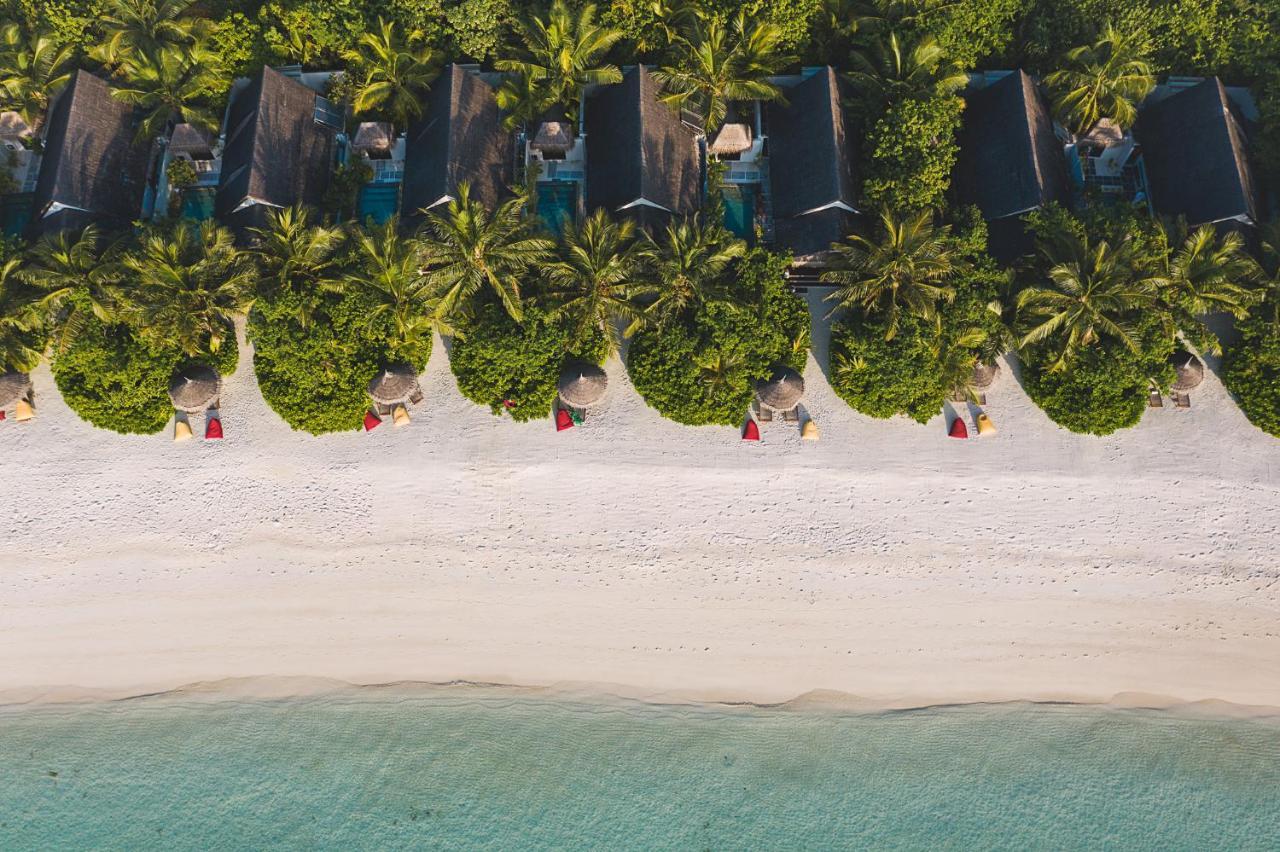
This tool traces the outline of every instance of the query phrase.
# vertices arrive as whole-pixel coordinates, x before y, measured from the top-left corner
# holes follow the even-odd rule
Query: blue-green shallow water
[[[614,701],[584,703],[470,693],[395,698],[375,692],[369,696],[252,703],[137,701],[88,708],[0,712],[0,847],[7,849],[403,849],[430,848],[759,849],[908,848],[1042,849],[1274,849],[1280,846],[1280,729],[1274,721],[1204,721],[1151,712],[1056,706],[965,707],[871,715],[760,710],[653,707]]]

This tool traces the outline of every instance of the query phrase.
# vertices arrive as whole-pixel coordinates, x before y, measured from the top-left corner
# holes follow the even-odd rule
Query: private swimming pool
[[[400,184],[386,182],[384,183],[370,183],[361,188],[357,208],[357,219],[362,222],[370,218],[375,224],[382,224],[398,212],[399,204],[399,196]]]
[[[537,212],[546,227],[554,233],[560,233],[565,223],[572,223],[576,217],[578,185],[575,181],[554,180],[537,183]]]
[[[736,235],[751,242],[754,238],[754,221],[756,189],[748,185],[729,184],[724,186],[723,191],[725,214],[725,226]]]
[[[203,221],[213,218],[216,189],[211,187],[188,187],[182,190],[181,217],[197,221]]]
[[[0,230],[6,236],[21,236],[31,219],[34,205],[34,193],[20,193],[0,197]]]

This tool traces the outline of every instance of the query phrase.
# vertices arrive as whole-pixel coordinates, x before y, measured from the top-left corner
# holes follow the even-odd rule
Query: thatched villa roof
[[[560,398],[566,405],[576,408],[587,408],[599,402],[606,392],[608,384],[607,373],[597,365],[581,362],[574,362],[565,367],[558,380],[558,390]]]

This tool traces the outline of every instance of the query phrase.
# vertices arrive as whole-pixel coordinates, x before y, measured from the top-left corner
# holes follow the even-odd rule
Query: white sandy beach
[[[1186,411],[1150,410],[1137,428],[1105,439],[1074,436],[1056,427],[1027,399],[1007,366],[988,398],[998,437],[964,442],[946,439],[941,416],[927,426],[858,416],[833,395],[813,357],[806,372],[808,409],[823,431],[819,444],[802,443],[795,427],[774,421],[758,446],[741,443],[734,428],[682,428],[647,408],[614,361],[607,404],[581,428],[557,435],[549,420],[521,425],[498,419],[460,397],[438,342],[411,427],[315,438],[290,432],[258,396],[247,355],[221,397],[227,441],[174,445],[167,435],[125,438],[89,427],[63,405],[46,366],[34,375],[39,417],[30,424],[0,423],[4,492],[0,526],[0,700],[134,694],[235,677],[333,678],[356,683],[465,680],[522,684],[622,684],[635,695],[777,702],[814,690],[838,690],[880,705],[1007,699],[1102,701],[1122,692],[1280,707],[1280,443],[1249,425],[1211,372]]]

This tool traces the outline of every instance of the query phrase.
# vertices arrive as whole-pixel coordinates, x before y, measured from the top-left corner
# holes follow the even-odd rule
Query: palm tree
[[[362,34],[355,49],[344,51],[343,57],[354,64],[358,78],[353,105],[358,113],[383,112],[399,127],[406,127],[422,114],[422,98],[438,74],[443,54],[425,44],[421,30],[412,30],[403,36],[392,23],[380,18],[376,31]]]
[[[550,286],[549,295],[555,304],[551,315],[566,318],[572,324],[574,340],[584,341],[593,330],[604,334],[611,353],[616,352],[620,344],[618,329],[620,322],[634,323],[641,314],[632,299],[632,293],[642,258],[641,245],[635,241],[636,226],[629,220],[615,222],[602,209],[598,209],[577,227],[567,224],[562,235],[559,259],[548,265],[546,273]]]
[[[933,358],[942,379],[943,387],[955,394],[963,394],[976,402],[977,392],[972,388],[974,367],[989,336],[986,330],[978,326],[966,326],[954,329],[948,328],[940,314],[935,316],[931,335],[927,340],[927,347]]]
[[[1086,133],[1105,117],[1122,126],[1131,126],[1136,118],[1138,105],[1155,87],[1155,78],[1144,56],[1145,46],[1136,35],[1122,34],[1108,23],[1099,38],[1092,44],[1076,47],[1065,54],[1062,68],[1046,75],[1045,83],[1054,95],[1054,108],[1061,120],[1077,133]]]
[[[1206,225],[1189,234],[1169,259],[1167,274],[1160,282],[1160,301],[1171,338],[1179,331],[1196,334],[1197,340],[1212,354],[1221,354],[1221,343],[1203,322],[1202,316],[1212,313],[1228,313],[1237,320],[1246,318],[1251,307],[1261,299],[1261,293],[1253,286],[1256,267],[1245,252],[1243,239],[1238,232],[1229,232],[1219,237],[1212,225]]]
[[[91,316],[105,322],[114,322],[121,298],[119,267],[115,259],[115,246],[105,245],[96,226],[90,225],[78,232],[66,230],[44,237],[33,246],[27,266],[20,271],[20,276],[42,294],[39,305],[53,329],[55,351],[64,352],[71,342],[82,333]]]
[[[1254,261],[1251,278],[1258,287],[1264,303],[1271,312],[1270,322],[1280,331],[1280,221],[1273,221],[1264,227],[1260,243],[1259,259]]]
[[[389,318],[394,329],[394,338],[389,341],[393,351],[406,353],[414,348],[438,326],[433,295],[419,268],[417,247],[414,241],[401,235],[398,218],[393,216],[383,224],[367,229],[355,227],[353,236],[358,262],[349,274],[351,285],[362,289],[371,297],[374,306],[369,315],[370,325]]]
[[[901,220],[888,211],[881,214],[881,230],[873,239],[855,233],[845,242],[831,245],[836,254],[832,268],[821,275],[823,281],[839,285],[826,299],[837,303],[833,311],[857,308],[869,316],[883,315],[887,318],[886,341],[896,337],[902,312],[927,319],[935,318],[937,302],[951,302],[955,296],[955,289],[947,282],[962,269],[963,263],[956,255],[948,227],[934,227],[931,211],[925,210]]]
[[[729,264],[746,253],[746,244],[717,224],[706,225],[699,216],[670,222],[659,241],[651,238],[645,248],[645,260],[635,293],[645,304],[644,313],[635,319],[627,330],[630,335],[643,325],[662,327],[697,307],[713,304],[736,307],[737,300],[724,274]]]
[[[258,280],[258,296],[272,300],[284,296],[295,298],[297,305],[296,319],[302,328],[310,325],[326,294],[343,292],[345,280],[339,275],[337,253],[343,242],[343,232],[341,227],[312,224],[311,215],[305,207],[291,207],[270,211],[265,227],[253,230],[260,274]]]
[[[197,223],[181,219],[170,228],[152,228],[139,238],[137,246],[123,255],[121,265],[135,285],[127,301],[126,314],[142,336],[160,346],[177,346],[188,357],[197,358],[218,352],[228,336],[234,334],[234,318],[246,312],[253,302],[256,271],[251,254],[237,249],[231,232],[211,221]]]
[[[434,298],[436,323],[447,323],[466,303],[487,291],[496,296],[513,319],[522,320],[522,279],[533,267],[546,259],[555,246],[554,240],[536,235],[534,223],[522,215],[525,199],[520,196],[504,202],[491,212],[479,201],[471,199],[469,183],[461,182],[457,195],[443,211],[430,210],[421,235],[421,258]]]
[[[169,48],[194,45],[211,27],[207,19],[188,14],[195,0],[111,0],[99,21],[105,37],[104,41],[90,52],[93,57],[109,67],[115,67],[130,61],[136,62],[138,55],[155,55]]]
[[[904,43],[895,32],[890,32],[886,38],[865,51],[856,52],[853,56],[854,68],[848,75],[856,87],[869,96],[882,108],[909,97],[951,93],[963,88],[968,82],[968,76],[948,60],[944,49],[932,35],[923,36],[913,43]]]
[[[588,2],[575,14],[567,0],[554,0],[546,18],[529,17],[520,24],[518,40],[526,46],[523,55],[517,58],[500,60],[494,64],[499,70],[514,72],[518,79],[504,83],[497,93],[498,105],[510,113],[508,124],[513,127],[533,118],[558,104],[566,108],[570,118],[575,118],[583,85],[616,83],[621,80],[621,71],[614,65],[601,62],[601,58],[623,37],[623,32],[595,23],[596,6]]]
[[[16,257],[0,263],[0,372],[15,371],[24,373],[29,372],[38,364],[42,353],[37,347],[42,320],[38,297],[28,289],[23,287],[18,274],[20,262]]]
[[[53,97],[66,86],[75,70],[74,49],[69,46],[59,46],[48,33],[38,32],[29,36],[15,23],[9,23],[0,30],[0,106],[18,112],[31,128],[33,135],[38,129]]]
[[[773,23],[751,20],[740,10],[727,25],[716,19],[706,21],[695,19],[690,31],[674,41],[672,61],[653,74],[668,93],[661,98],[663,102],[681,109],[692,107],[704,115],[704,131],[710,135],[724,122],[730,102],[756,100],[782,100],[781,89],[767,79],[796,60],[781,51],[783,32]]]
[[[139,108],[144,114],[137,128],[137,139],[141,141],[154,138],[178,122],[187,122],[217,132],[221,116],[209,105],[224,86],[225,75],[218,54],[199,45],[170,47],[151,52],[131,52],[119,67],[119,81],[113,93],[116,98]]]
[[[712,396],[739,385],[745,369],[745,360],[741,352],[735,350],[713,349],[704,353],[697,358],[700,379],[707,388],[708,392]]]
[[[1020,338],[1020,347],[1045,345],[1052,361],[1050,369],[1056,372],[1064,371],[1079,350],[1109,338],[1117,341],[1133,352],[1139,352],[1132,321],[1138,312],[1155,306],[1159,279],[1141,274],[1134,269],[1130,239],[1126,236],[1114,247],[1104,240],[1092,245],[1088,237],[1073,233],[1067,233],[1042,245],[1040,251],[1049,265],[1047,276],[1051,286],[1030,286],[1019,294],[1017,307],[1034,325]]]

